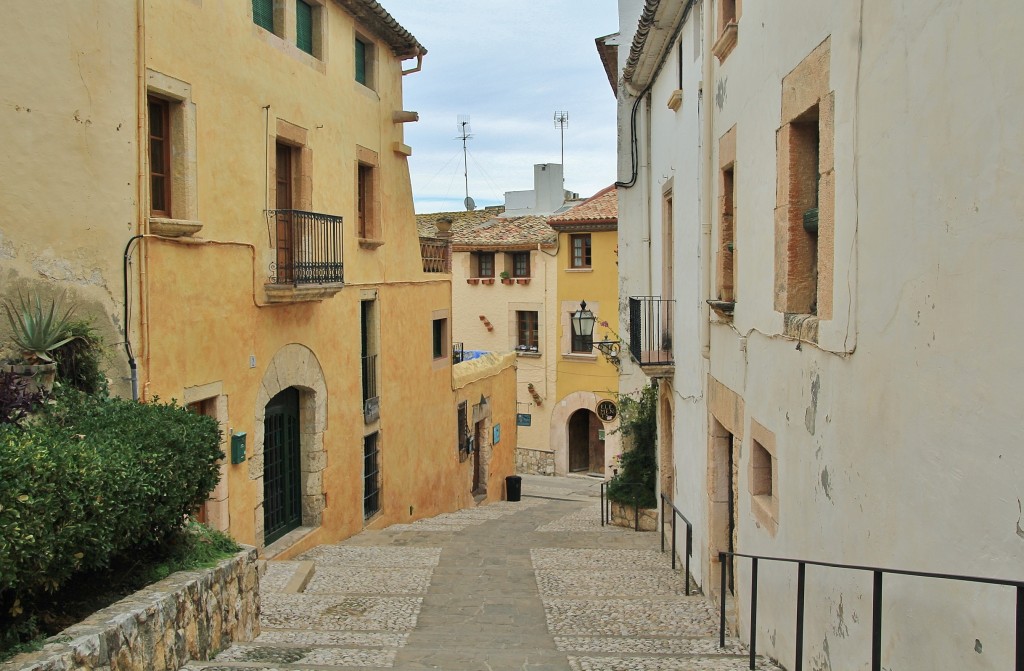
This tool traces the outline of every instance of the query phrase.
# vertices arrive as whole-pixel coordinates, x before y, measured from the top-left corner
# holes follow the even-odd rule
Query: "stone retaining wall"
[[[540,475],[553,476],[555,473],[554,452],[522,448],[517,447],[515,451],[516,469],[516,473],[521,474]]]
[[[115,671],[176,671],[190,660],[207,660],[234,642],[253,640],[259,633],[260,596],[256,549],[248,548],[210,569],[178,572],[96,613],[51,638],[41,651],[17,656],[0,666],[0,671],[82,671],[105,668]]]
[[[611,502],[611,524],[630,528],[634,528],[636,519],[634,506],[626,505],[614,502]],[[658,518],[658,513],[657,509],[649,509],[641,508],[639,512],[639,523],[640,531],[653,531],[657,530]]]

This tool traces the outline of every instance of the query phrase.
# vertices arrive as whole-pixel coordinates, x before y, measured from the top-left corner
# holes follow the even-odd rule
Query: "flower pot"
[[[479,284],[480,280],[479,278],[467,278],[467,283],[471,285],[475,285]]]
[[[518,278],[515,280],[516,284],[527,285],[530,283],[530,278]]]
[[[487,285],[493,285],[495,279],[491,278],[483,278],[480,280],[482,284]]]
[[[54,383],[56,371],[56,363],[49,363],[47,364],[11,364],[6,366],[7,371],[29,380],[27,391],[34,392],[40,391],[46,394],[51,394]]]
[[[511,285],[514,281],[510,278],[502,278],[500,283],[507,285]]]

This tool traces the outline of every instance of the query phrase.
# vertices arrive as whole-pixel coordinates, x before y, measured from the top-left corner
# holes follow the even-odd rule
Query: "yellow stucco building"
[[[615,457],[622,452],[616,397],[619,377],[617,363],[619,334],[618,305],[617,190],[610,186],[567,211],[549,218],[548,223],[558,234],[558,268],[556,311],[558,318],[558,354],[556,366],[556,402],[552,408],[550,444],[555,454],[557,472],[597,474],[611,476],[617,463]],[[590,338],[577,331],[572,317],[582,309],[589,310],[597,321]]]
[[[402,76],[417,72],[426,50],[377,3],[366,0],[256,0],[228,3],[159,0],[66,2],[59,9],[27,4],[9,12],[2,34],[10,57],[0,65],[8,101],[0,110],[0,133],[8,150],[0,172],[7,194],[0,204],[0,293],[9,295],[22,288],[64,291],[120,351],[110,353],[114,391],[146,400],[175,398],[218,419],[225,432],[223,478],[204,512],[209,522],[280,557],[372,527],[407,521],[502,496],[516,441],[514,356],[497,356],[452,365],[450,248],[445,240],[423,240],[417,235],[402,124],[417,118],[402,108]]]

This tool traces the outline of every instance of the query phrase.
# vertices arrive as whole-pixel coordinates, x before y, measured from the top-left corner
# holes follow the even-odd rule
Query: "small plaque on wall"
[[[517,426],[525,426],[527,427],[531,426],[532,419],[532,415],[528,413],[517,413]]]
[[[612,401],[608,400],[604,400],[599,402],[596,409],[598,417],[605,422],[613,421],[617,415],[617,405]]]
[[[493,428],[493,438],[492,443],[497,445],[500,441],[501,435],[501,428],[500,424],[496,424]]]

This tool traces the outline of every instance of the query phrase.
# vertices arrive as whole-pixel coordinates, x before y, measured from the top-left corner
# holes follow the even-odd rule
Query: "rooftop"
[[[335,2],[356,18],[359,22],[386,42],[396,56],[403,59],[421,56],[427,53],[426,48],[422,46],[412,34],[402,26],[384,9],[382,5],[374,0],[335,0]]]
[[[615,185],[610,185],[593,196],[565,212],[548,218],[549,225],[556,229],[571,227],[617,225],[617,190]]]
[[[417,215],[417,227],[420,237],[437,237],[437,221],[444,219],[451,219],[451,242],[456,249],[508,248],[529,248],[537,245],[548,246],[555,245],[557,234],[547,223],[548,217],[532,215],[517,217],[502,217],[503,207],[497,206],[480,210],[460,212],[448,212]]]

